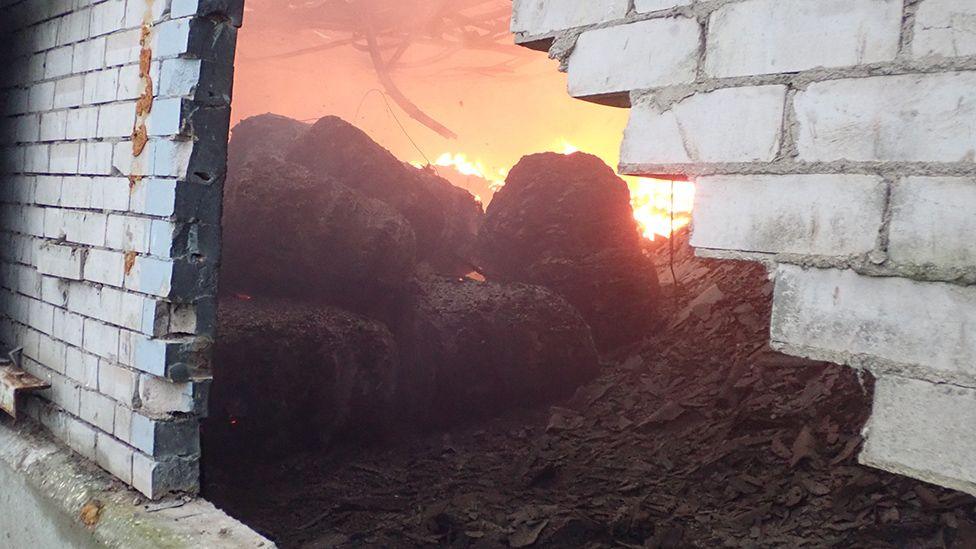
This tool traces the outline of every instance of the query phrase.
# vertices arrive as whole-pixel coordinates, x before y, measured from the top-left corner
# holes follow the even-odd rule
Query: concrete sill
[[[4,417],[0,422],[0,547],[53,547],[76,548],[106,547],[132,549],[151,548],[274,548],[274,544],[227,515],[202,498],[173,502],[171,507],[159,502],[150,502],[103,471],[54,441],[32,423],[23,420],[16,424]]]

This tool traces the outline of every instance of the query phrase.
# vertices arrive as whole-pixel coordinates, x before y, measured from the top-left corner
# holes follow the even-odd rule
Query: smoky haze
[[[564,78],[545,54],[517,47],[509,30],[511,2],[507,0],[380,0],[359,2],[329,1],[285,4],[268,0],[250,0],[239,42],[234,107],[234,121],[269,111],[308,121],[331,113],[354,123],[404,161],[433,161],[445,154],[463,154],[478,161],[495,176],[511,167],[525,154],[547,150],[561,151],[567,144],[596,154],[612,165],[617,161],[619,137],[626,123],[627,110],[592,105],[567,96]]]

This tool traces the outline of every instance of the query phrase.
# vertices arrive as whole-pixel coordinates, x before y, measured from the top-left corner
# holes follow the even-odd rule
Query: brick
[[[96,456],[96,461],[101,467],[128,484],[132,483],[132,460],[134,451],[129,447],[104,433],[97,433]]]
[[[138,374],[132,371],[106,361],[101,361],[99,365],[98,380],[98,388],[101,393],[114,399],[119,402],[128,406],[132,405],[136,395],[137,389]]]
[[[158,100],[154,103],[152,111],[147,122],[147,128],[149,135],[156,136],[166,136],[179,134],[181,130],[182,120],[182,98],[168,98]]]
[[[131,195],[130,208],[133,213],[139,213],[164,217],[172,216],[175,211],[176,191],[177,184],[175,180],[155,178],[144,178],[134,185]]]
[[[80,145],[76,143],[56,143],[51,145],[50,150],[50,159],[49,168],[52,173],[72,174],[77,173],[80,150]]]
[[[40,118],[41,122],[40,129],[40,141],[56,141],[65,139],[67,111],[55,111],[48,113],[43,113]]]
[[[104,214],[73,211],[63,211],[63,218],[62,233],[65,239],[71,242],[96,246],[105,245],[105,235],[107,218]]]
[[[91,36],[94,37],[113,32],[122,28],[125,22],[125,0],[108,0],[108,1],[97,4],[92,8],[91,19]]]
[[[514,0],[511,30],[516,33],[526,33],[530,35],[542,35],[550,32],[611,21],[622,18],[627,14],[628,0],[607,0],[596,2],[589,0]]]
[[[86,319],[84,325],[84,343],[83,348],[87,351],[100,357],[113,361],[118,359],[119,341],[119,328],[114,327],[94,320]]]
[[[133,487],[148,497],[153,498],[159,498],[170,492],[181,492],[192,491],[199,485],[199,458],[175,458],[157,461],[143,454],[136,452],[133,459]]]
[[[976,454],[976,437],[972,437],[972,426],[976,424],[976,388],[937,384],[926,381],[892,376],[880,376],[875,383],[873,412],[865,428],[866,441],[859,458],[862,463],[976,495],[976,464],[971,457]]]
[[[761,86],[723,89],[691,96],[661,113],[650,100],[640,101],[632,110],[621,151],[621,164],[659,164],[701,162],[744,162],[773,160],[779,150],[786,90],[785,86]]]
[[[61,199],[62,177],[56,176],[40,176],[36,179],[35,188],[35,202],[40,205],[48,205],[55,206],[59,204]]]
[[[50,395],[50,400],[66,411],[74,415],[78,415],[80,407],[80,387],[72,381],[67,378],[52,371],[46,377],[51,384]],[[36,371],[30,373],[37,375]]]
[[[58,32],[57,43],[59,45],[71,44],[88,38],[90,27],[90,13],[89,9],[80,9],[61,18]]]
[[[141,33],[140,29],[133,29],[128,31],[115,33],[106,38],[106,51],[105,64],[107,67],[137,63],[141,50],[140,39]]]
[[[703,176],[696,180],[694,229],[691,244],[695,247],[753,252],[832,256],[841,256],[866,254],[874,248],[881,229],[885,205],[886,186],[880,177],[849,175],[801,175],[767,176]]]
[[[71,74],[74,52],[74,46],[66,46],[51,50],[46,54],[44,77],[46,79],[56,78]]]
[[[44,243],[38,247],[36,254],[38,273],[69,279],[78,280],[82,279],[82,268],[86,251],[81,248],[50,243]]]
[[[197,59],[186,59],[178,58],[162,61],[160,70],[159,91],[160,96],[167,96],[171,97],[191,95],[200,80],[201,60]]]
[[[724,5],[711,14],[709,21],[705,70],[709,76],[728,77],[799,71],[819,67],[840,67],[894,60],[898,52],[901,30],[902,0],[749,0]]]
[[[114,417],[116,404],[113,400],[95,391],[82,390],[81,394],[80,417],[88,423],[108,433],[112,433],[114,429]]]
[[[190,456],[198,455],[200,451],[198,429],[198,421],[194,419],[187,419],[168,421],[154,419],[137,413],[132,416],[131,444],[140,451],[153,457]]]
[[[84,267],[84,278],[89,281],[118,287],[122,287],[125,276],[124,269],[125,261],[122,253],[114,251],[96,249],[92,249],[88,251]]]
[[[88,459],[95,460],[96,456],[97,431],[90,426],[79,420],[73,417],[66,417],[66,429],[67,433],[66,442],[71,449]]]
[[[154,27],[155,32],[153,36],[152,47],[154,57],[159,59],[178,56],[187,52],[189,44],[190,24],[190,18],[181,18],[162,22]]]
[[[914,36],[911,46],[912,55],[917,56],[935,55],[948,57],[976,55],[976,4],[970,0],[926,0],[919,4],[915,17]]]
[[[97,104],[110,102],[116,100],[119,81],[119,68],[110,68],[94,72],[85,75],[85,86],[83,95],[83,99],[86,104]]]
[[[94,179],[93,178],[91,191],[89,196],[91,209],[126,211],[129,207],[130,195],[130,184],[127,178],[117,177],[99,177]]]
[[[79,347],[83,344],[83,317],[74,314],[60,308],[55,308],[54,313],[52,335],[57,338]]]
[[[79,164],[79,172],[83,174],[94,175],[108,175],[112,174],[112,166],[113,144],[106,142],[87,142],[81,145]]]
[[[640,13],[645,13],[673,8],[681,6],[686,6],[692,4],[693,0],[635,0],[635,10]]]
[[[644,21],[610,28],[587,31],[581,35],[569,60],[568,77],[570,94],[575,97],[586,97],[625,92],[632,90],[679,84],[694,81],[697,66],[699,42],[699,25],[693,19],[675,18]]]
[[[84,176],[67,176],[62,179],[60,202],[63,207],[70,208],[89,208],[91,204],[92,178]]]
[[[184,383],[175,383],[167,379],[142,373],[139,383],[139,395],[144,413],[153,414],[190,413],[196,409],[195,390],[194,383],[190,382]]]
[[[777,270],[770,338],[776,346],[814,358],[869,367],[876,371],[909,372],[914,376],[934,381],[955,380],[976,383],[976,341],[971,336],[968,326],[976,325],[976,288],[933,282],[922,282],[900,278],[869,277],[846,271],[827,269],[806,269],[781,264]]]
[[[32,112],[47,111],[53,108],[54,102],[55,82],[44,82],[35,84],[31,86],[28,97],[28,110]]]
[[[57,108],[74,107],[80,106],[83,100],[84,84],[84,76],[78,75],[58,80],[55,84],[53,107]]]
[[[122,251],[135,251],[141,253],[149,253],[152,221],[151,219],[119,215],[108,215],[106,245],[111,248]]]
[[[82,139],[90,137],[94,135],[97,127],[98,115],[98,107],[84,107],[67,111],[66,138],[70,140]]]
[[[896,263],[954,268],[973,268],[976,264],[976,239],[960,237],[976,233],[976,179],[962,178],[909,177],[897,182],[893,187],[891,202],[891,215],[888,251],[889,259]]]
[[[134,103],[114,103],[113,104],[103,105],[99,108],[98,125],[97,137],[126,137],[132,134],[136,116]]]
[[[99,360],[96,356],[85,353],[74,347],[68,347],[66,355],[66,364],[65,375],[85,389],[94,390],[98,390],[98,364]]]
[[[976,72],[958,72],[926,75],[904,75],[840,80],[815,83],[797,94],[795,104],[799,127],[798,144],[799,160],[814,161],[850,160],[855,161],[895,161],[972,162],[976,156],[972,119],[976,109]]]
[[[74,48],[72,67],[73,73],[81,73],[100,69],[104,66],[104,62],[106,47],[106,41],[103,37],[76,44]]]
[[[171,285],[174,267],[174,262],[151,257],[141,256],[136,258],[129,276],[125,280],[125,287],[140,292],[163,297],[169,296],[171,292]]]

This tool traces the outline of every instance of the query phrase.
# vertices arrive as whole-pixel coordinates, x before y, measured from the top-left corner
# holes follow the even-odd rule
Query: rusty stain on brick
[[[137,185],[143,180],[143,176],[139,175],[131,174],[128,176],[129,184],[129,190],[130,194],[134,193]]]
[[[129,275],[135,263],[137,255],[135,251],[127,251],[124,255],[124,272],[125,276]]]
[[[133,132],[133,156],[137,157],[141,155],[148,141],[148,133],[146,127],[146,119],[152,110],[153,102],[153,82],[150,74],[152,53],[149,43],[151,28],[150,22],[146,22],[142,26],[140,38],[139,75],[143,85],[142,93],[136,103],[136,120]],[[132,183],[130,179],[130,191],[132,188]]]
[[[148,134],[145,123],[141,123],[134,131],[132,136],[133,142],[133,156],[137,157],[141,155],[148,141]]]

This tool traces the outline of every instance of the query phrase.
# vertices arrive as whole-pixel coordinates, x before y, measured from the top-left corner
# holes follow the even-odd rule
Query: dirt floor
[[[235,464],[205,464],[205,497],[285,547],[699,547],[976,547],[976,498],[858,465],[860,430],[869,413],[872,381],[848,368],[778,355],[767,347],[771,286],[761,265],[696,259],[681,236],[674,266],[680,286],[672,285],[666,245],[656,252],[667,299],[669,324],[659,335],[604,366],[603,373],[568,400],[550,408],[513,410],[507,416],[443,433],[403,433],[398,441],[335,448],[328,453],[296,455],[275,464],[256,464],[245,455]]]

